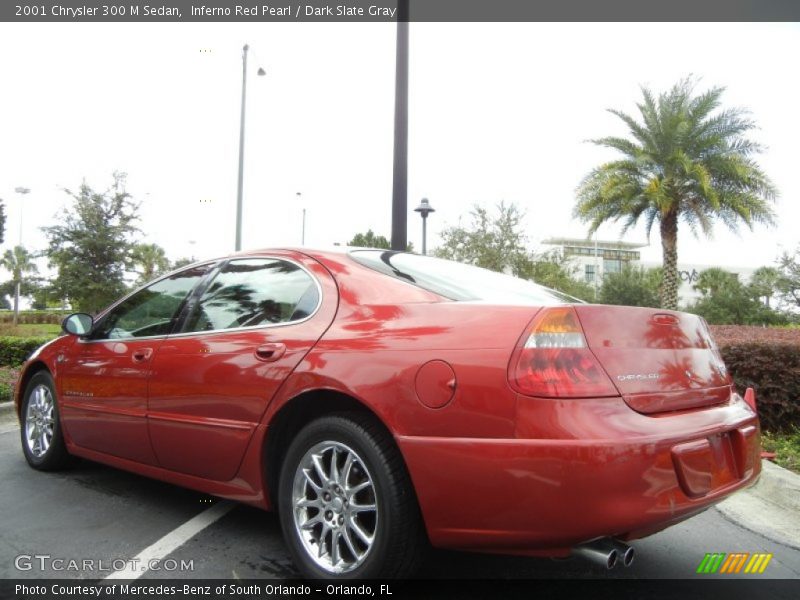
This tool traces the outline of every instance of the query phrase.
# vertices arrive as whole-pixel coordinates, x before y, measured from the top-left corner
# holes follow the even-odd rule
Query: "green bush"
[[[0,338],[0,366],[17,366],[23,363],[35,349],[52,339],[51,337],[16,337],[4,336]]]

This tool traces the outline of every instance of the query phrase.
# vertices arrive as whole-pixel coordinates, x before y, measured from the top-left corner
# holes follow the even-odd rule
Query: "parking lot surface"
[[[284,546],[277,517],[273,514],[212,498],[195,492],[86,461],[80,461],[71,469],[56,473],[43,473],[29,469],[19,448],[19,429],[8,411],[0,420],[0,505],[4,514],[0,526],[0,579],[76,578],[95,579],[112,576],[121,564],[147,552],[153,568],[138,565],[134,576],[143,579],[177,578],[288,579],[298,577]],[[761,578],[800,579],[800,549],[759,534],[714,508],[692,519],[643,540],[632,542],[638,555],[633,566],[608,571],[578,557],[564,560],[538,559],[436,551],[426,561],[421,577],[462,579],[551,578],[681,578],[711,577],[695,573],[706,552],[771,553],[772,558]]]

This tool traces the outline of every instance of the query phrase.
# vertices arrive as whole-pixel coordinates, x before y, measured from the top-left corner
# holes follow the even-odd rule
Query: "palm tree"
[[[778,291],[782,275],[780,271],[774,267],[763,266],[755,270],[750,278],[749,285],[753,293],[759,300],[763,298],[767,308],[771,308],[771,301]]]
[[[20,244],[11,249],[7,249],[0,260],[0,266],[8,270],[12,276],[9,282],[13,287],[14,291],[14,303],[13,307],[14,311],[13,322],[14,327],[18,324],[20,290],[22,285],[31,281],[29,276],[38,272],[37,266],[33,261],[34,256]]]
[[[760,145],[746,138],[745,134],[756,126],[745,110],[736,108],[717,111],[724,88],[716,87],[694,96],[694,80],[687,78],[656,98],[648,88],[642,88],[643,100],[637,106],[641,115],[641,122],[619,110],[609,110],[628,126],[630,137],[608,137],[592,140],[595,144],[616,150],[623,155],[620,159],[600,165],[585,177],[578,188],[574,215],[590,225],[590,236],[603,222],[624,220],[623,233],[644,218],[648,239],[655,221],[659,222],[663,257],[663,277],[659,291],[661,307],[677,310],[678,273],[677,266],[677,239],[679,220],[685,222],[696,236],[698,227],[706,236],[710,236],[714,219],[718,219],[735,232],[740,221],[752,229],[754,223],[774,224],[774,214],[770,206],[777,194],[774,185],[751,157],[762,150]]]

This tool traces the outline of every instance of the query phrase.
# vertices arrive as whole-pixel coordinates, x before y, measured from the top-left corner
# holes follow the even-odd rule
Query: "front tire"
[[[46,371],[40,371],[31,378],[26,387],[21,408],[21,438],[24,455],[29,465],[38,470],[46,471],[61,469],[69,463],[70,456],[66,449],[61,428],[54,384],[51,375]]]
[[[418,507],[404,463],[390,435],[375,421],[357,412],[320,418],[310,423],[299,432],[288,449],[281,472],[279,487],[279,515],[285,539],[296,565],[305,577],[335,579],[400,578],[410,576],[418,565],[426,542]]]

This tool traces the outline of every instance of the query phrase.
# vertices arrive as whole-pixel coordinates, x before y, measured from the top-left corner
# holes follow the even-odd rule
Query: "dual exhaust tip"
[[[634,548],[623,542],[609,538],[601,538],[576,546],[573,550],[573,554],[581,556],[610,570],[619,564],[628,567],[632,565],[635,557],[635,552]]]

